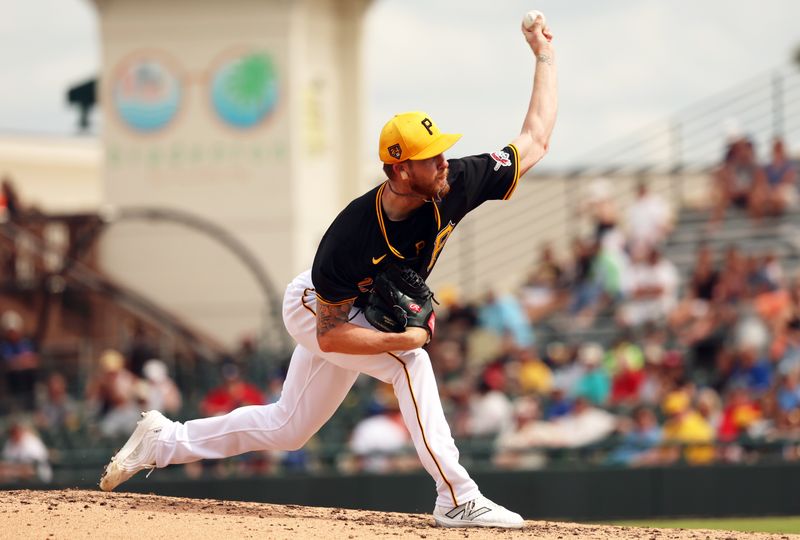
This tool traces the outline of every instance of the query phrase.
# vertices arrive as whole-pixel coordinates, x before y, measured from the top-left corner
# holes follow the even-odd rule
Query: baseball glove
[[[415,326],[425,328],[429,334],[429,338],[433,336],[435,324],[435,314],[433,308],[433,295],[422,277],[411,268],[394,264],[390,264],[380,273],[375,278],[367,306],[364,312],[366,319],[377,329],[386,332],[401,333],[409,326]]]

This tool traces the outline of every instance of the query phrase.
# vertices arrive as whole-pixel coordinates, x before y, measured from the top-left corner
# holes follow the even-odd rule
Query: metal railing
[[[721,161],[725,150],[728,125],[734,118],[742,135],[750,137],[763,149],[776,135],[790,140],[800,135],[800,72],[794,66],[786,66],[754,76],[734,88],[709,97],[679,111],[663,121],[646,126],[623,139],[608,142],[586,153],[581,162],[565,175],[541,176],[535,169],[520,181],[512,200],[501,203],[489,202],[468,217],[453,234],[446,249],[447,255],[441,259],[430,279],[435,289],[453,285],[467,299],[476,299],[492,288],[509,290],[518,286],[535,261],[539,246],[544,242],[552,242],[558,251],[565,252],[571,238],[587,234],[592,227],[581,206],[591,182],[601,176],[610,179],[614,202],[622,209],[633,199],[637,182],[642,178],[648,182],[652,190],[665,196],[676,209],[708,199],[708,172]],[[762,162],[769,158],[763,151],[759,157]]]

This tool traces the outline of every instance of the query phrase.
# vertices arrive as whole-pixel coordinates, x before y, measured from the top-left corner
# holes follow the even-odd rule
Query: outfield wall
[[[679,467],[644,469],[601,469],[512,472],[481,472],[473,475],[486,496],[519,512],[527,519],[563,519],[583,521],[667,517],[800,515],[800,499],[797,495],[797,487],[800,483],[800,465],[775,464],[750,466]],[[222,480],[205,479],[199,480],[157,480],[158,470],[150,480],[141,475],[123,486],[128,491],[174,496],[406,512],[428,513],[432,511],[435,497],[433,480],[425,474],[334,476],[288,476]],[[48,489],[70,487],[91,488],[96,486],[96,479],[65,485],[3,485],[1,489]]]

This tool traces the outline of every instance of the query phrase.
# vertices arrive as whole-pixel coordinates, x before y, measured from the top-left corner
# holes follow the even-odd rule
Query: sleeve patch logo
[[[496,162],[494,169],[494,171],[498,171],[501,166],[506,167],[510,166],[512,164],[509,153],[502,151],[497,151],[490,154],[491,158]]]
[[[389,155],[396,159],[400,159],[402,152],[402,150],[399,144],[395,144],[387,148]]]

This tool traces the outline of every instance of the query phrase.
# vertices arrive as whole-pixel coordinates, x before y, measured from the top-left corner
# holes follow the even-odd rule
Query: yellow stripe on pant
[[[410,375],[406,366],[405,362],[393,353],[386,352],[396,360],[402,364],[415,410],[418,423],[424,444],[435,464],[444,481],[447,485],[450,491],[453,500],[454,506],[459,506],[458,502],[451,484],[446,477],[439,463],[429,445],[425,434],[419,413],[418,405],[415,397],[411,383]]]

